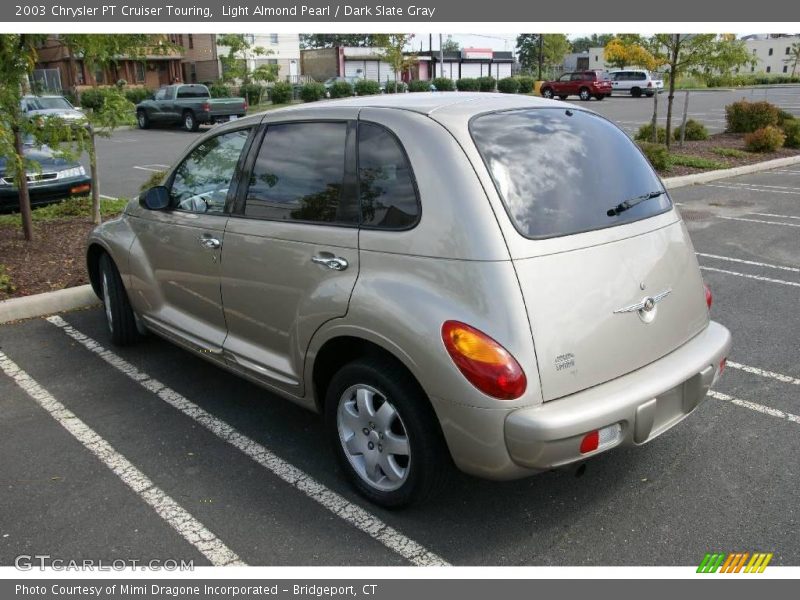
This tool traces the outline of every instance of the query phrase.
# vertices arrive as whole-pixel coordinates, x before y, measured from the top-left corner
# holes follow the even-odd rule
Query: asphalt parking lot
[[[445,493],[429,504],[393,513],[365,504],[344,484],[326,444],[320,419],[155,337],[128,349],[110,348],[101,309],[0,326],[0,564],[10,565],[19,554],[45,554],[62,559],[183,559],[202,564],[303,565],[693,565],[708,551],[774,552],[773,565],[800,565],[800,377],[798,300],[800,296],[800,166],[723,180],[670,192],[690,229],[704,277],[714,291],[713,317],[731,329],[735,342],[728,369],[710,397],[689,419],[642,448],[613,450],[586,463],[585,471],[559,470],[516,482],[494,483],[457,475]],[[166,131],[146,133],[185,141],[192,135]],[[164,162],[159,144],[153,144],[148,164]]]
[[[115,132],[111,138],[98,138],[98,157],[102,194],[106,196],[131,198],[138,194],[141,185],[156,171],[162,170],[172,165],[187,146],[208,128],[203,127],[199,133],[190,133],[177,128],[154,128],[147,130],[130,129]],[[766,100],[800,117],[800,86],[766,88],[749,88],[735,91],[723,90],[691,92],[688,117],[701,121],[713,133],[724,131],[725,125],[725,105],[743,98],[753,101]],[[631,135],[643,124],[651,121],[653,108],[653,99],[616,95],[601,102],[593,100],[587,103],[588,108],[596,111],[615,122]],[[682,116],[684,93],[679,91],[676,95],[674,124],[679,124]],[[659,95],[659,124],[665,124],[667,107],[666,94]],[[575,98],[568,98],[569,102],[581,103]]]

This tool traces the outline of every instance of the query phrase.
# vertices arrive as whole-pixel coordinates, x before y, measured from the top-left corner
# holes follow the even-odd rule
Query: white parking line
[[[767,213],[749,213],[757,216],[761,216],[773,218],[783,218],[800,220],[800,216],[787,215]]]
[[[163,171],[163,169],[153,168],[142,166],[134,166],[131,168],[135,169],[153,172],[159,172]]]
[[[762,377],[774,379],[780,382],[800,386],[800,379],[783,374],[754,367],[728,360],[726,364],[730,368],[741,370],[748,373],[757,375]]]
[[[793,227],[800,227],[800,223],[789,223],[777,221],[769,221],[758,219],[753,219],[741,217],[735,217],[719,216],[720,219],[739,221],[773,225],[777,225]]]
[[[310,498],[334,514],[416,565],[421,566],[449,566],[446,561],[388,525],[376,516],[354,504],[256,442],[165,385],[151,377],[89,337],[75,329],[59,316],[50,316],[46,320],[61,329],[67,335],[78,342],[134,381],[207,429],[216,436],[232,445],[282,480],[306,494]]]
[[[755,275],[748,274],[700,265],[701,270],[716,272],[726,274],[733,275],[756,280],[761,281],[786,285],[791,286],[800,287],[800,283],[796,282],[787,281]]]
[[[733,397],[726,394],[710,390],[707,395],[713,398],[729,402],[735,405],[755,411],[763,414],[782,419],[798,424],[800,424],[800,416],[786,412],[749,401]]]
[[[703,184],[707,187],[720,188],[725,189],[744,190],[780,194],[800,195],[800,190],[796,191],[767,189],[760,186],[756,187],[747,187],[730,185],[712,184]]]
[[[87,449],[91,452],[113,472],[134,492],[154,509],[156,513],[215,566],[230,565],[245,566],[244,562],[217,537],[148,478],[105,440],[56,399],[0,350],[0,368],[31,398]]]
[[[791,272],[800,273],[800,268],[791,267],[758,262],[742,259],[711,254],[696,252],[697,256],[714,259],[750,265],[759,267],[776,269]]]
[[[113,200],[117,200],[119,198],[100,194],[99,197],[103,199]]]
[[[792,190],[800,190],[800,187],[794,186],[782,186],[763,184],[757,183],[735,182],[729,182],[728,185],[738,186],[747,189],[754,187],[761,188],[775,189]]]

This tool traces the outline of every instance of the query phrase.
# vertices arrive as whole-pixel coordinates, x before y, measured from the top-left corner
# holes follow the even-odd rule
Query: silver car
[[[563,103],[516,95],[426,93],[367,97],[311,104],[255,115],[215,129],[195,141],[169,172],[165,183],[130,203],[122,217],[97,227],[88,242],[88,268],[95,291],[102,298],[112,342],[129,345],[148,330],[325,417],[326,430],[343,471],[362,494],[375,503],[395,508],[424,498],[442,483],[451,465],[483,478],[508,480],[581,461],[616,447],[646,444],[693,412],[724,369],[731,343],[729,331],[708,318],[711,305],[685,225],[652,167],[624,132],[592,111]]]

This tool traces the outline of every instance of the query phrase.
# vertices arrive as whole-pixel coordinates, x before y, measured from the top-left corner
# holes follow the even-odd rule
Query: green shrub
[[[437,91],[453,91],[456,89],[455,82],[451,79],[443,77],[437,77],[432,80],[433,85],[435,86]]]
[[[517,79],[519,86],[518,93],[527,94],[534,92],[535,78],[527,76],[518,76]]]
[[[253,106],[260,104],[262,95],[265,89],[264,86],[254,83],[247,83],[241,85],[239,89],[239,96],[244,97],[247,101],[248,105]]]
[[[285,104],[291,102],[293,95],[293,85],[287,82],[277,82],[270,88],[270,98],[273,104]]]
[[[692,167],[703,169],[720,169],[728,167],[725,163],[697,156],[689,155],[671,155],[669,159],[670,164],[673,165]]]
[[[494,77],[488,76],[485,76],[477,78],[479,90],[482,92],[491,92],[495,91],[497,81]]]
[[[692,119],[688,119],[686,122],[686,133],[684,139],[688,141],[696,141],[708,139],[709,135],[705,126],[701,123]],[[681,138],[681,132],[682,126],[677,126],[674,131],[674,139],[678,142]]]
[[[640,127],[635,136],[635,140],[647,142],[652,142],[653,134],[652,123],[647,123]],[[666,128],[658,126],[657,129],[657,140],[658,144],[662,144],[666,143]]]
[[[354,89],[352,85],[347,81],[335,81],[329,89],[330,98],[340,98],[349,97],[354,95]]]
[[[305,102],[313,102],[318,101],[325,97],[326,91],[325,87],[322,83],[314,82],[304,84],[301,88],[300,93],[301,99]]]
[[[794,119],[785,121],[782,128],[785,136],[784,146],[788,148],[800,148],[800,120]]]
[[[479,84],[477,79],[473,78],[463,78],[456,81],[458,91],[479,91]]]
[[[431,81],[417,80],[413,80],[408,83],[408,88],[410,92],[423,92],[430,91]]]
[[[211,98],[224,98],[231,97],[231,91],[230,87],[220,82],[215,82],[208,86],[209,91]]]
[[[16,291],[16,287],[12,282],[10,276],[7,271],[5,265],[0,264],[0,292],[10,294]]]
[[[779,109],[778,114],[778,118],[777,125],[782,128],[786,122],[794,121],[796,120],[795,116],[791,113],[787,111]]]
[[[381,94],[381,89],[380,84],[376,81],[365,79],[359,79],[354,86],[355,94],[361,96]]]
[[[391,80],[387,80],[384,92],[388,94],[401,93],[405,93],[408,88],[405,82],[398,80],[397,81]]]
[[[746,149],[751,152],[774,152],[783,146],[786,137],[780,129],[772,125],[768,125],[745,135],[744,140]]]
[[[74,217],[89,218],[92,214],[92,199],[88,196],[82,196],[43,206],[32,210],[32,221],[37,222],[43,222]],[[114,217],[123,211],[128,202],[126,198],[109,199],[100,198],[101,217]],[[19,227],[20,218],[18,213],[0,214],[0,227]]]
[[[519,89],[519,82],[516,78],[512,77],[509,77],[501,79],[497,82],[497,88],[499,92],[509,94],[514,94],[518,93]]]
[[[83,91],[80,95],[80,105],[82,109],[98,110],[103,106],[105,98],[102,88],[94,88]]]
[[[638,142],[639,146],[654,168],[659,171],[668,171],[670,168],[670,160],[669,153],[665,145],[661,144],[655,144],[647,142]]]
[[[137,104],[151,98],[152,94],[151,90],[143,87],[138,87],[136,88],[130,88],[125,91],[125,96],[127,100],[134,104]]]
[[[743,158],[747,156],[747,153],[738,149],[732,148],[716,147],[711,149],[712,152],[720,156],[726,157],[737,158]]]
[[[779,109],[774,105],[768,102],[763,101],[755,102],[749,102],[745,100],[741,100],[725,106],[727,127],[727,131],[735,133],[749,133],[768,126],[773,126],[778,124],[779,114]]]

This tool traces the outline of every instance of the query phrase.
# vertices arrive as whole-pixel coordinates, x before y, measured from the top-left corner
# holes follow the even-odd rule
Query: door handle
[[[209,237],[202,236],[198,239],[201,246],[207,249],[219,249],[221,245],[220,239]]]
[[[336,257],[313,256],[311,259],[313,263],[325,266],[330,269],[340,271],[346,270],[349,265],[348,261],[342,258]]]

